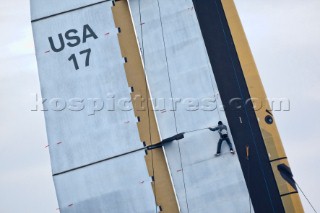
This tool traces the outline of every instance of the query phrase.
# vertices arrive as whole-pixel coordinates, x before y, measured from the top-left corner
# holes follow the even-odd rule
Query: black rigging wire
[[[247,172],[248,170],[247,174],[248,178],[248,182],[247,184],[249,185],[251,180],[250,179],[250,153],[249,155],[250,150],[248,149],[250,149],[249,145],[246,146],[247,162],[248,162],[247,167]],[[248,191],[249,199],[249,213],[253,212],[252,211],[251,198],[251,197],[249,192]]]
[[[310,201],[300,187],[296,181],[295,182],[295,183],[298,188],[301,192],[311,207],[315,213],[317,213],[316,209],[314,207]]]
[[[162,34],[162,38],[164,46],[165,57],[166,61],[167,72],[169,81],[171,97],[172,98],[173,112],[175,124],[176,133],[178,134],[177,123],[175,111],[175,105],[173,99],[173,95],[171,81],[168,62],[167,53],[166,43],[164,38],[164,34],[162,18],[160,5],[159,0],[157,0],[158,7],[160,20]],[[189,208],[188,203],[187,192],[185,182],[185,178],[183,166],[182,159],[180,144],[179,140],[178,143],[178,147],[179,151],[180,163],[182,173],[184,189],[185,192],[186,204],[188,212],[189,213]]]

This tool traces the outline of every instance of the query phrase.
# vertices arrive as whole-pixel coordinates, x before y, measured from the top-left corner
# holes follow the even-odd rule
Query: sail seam
[[[102,1],[90,4],[76,8],[65,11],[58,13],[47,16],[46,16],[32,20],[31,21],[32,23],[47,19],[53,17],[57,16],[71,12],[75,11],[89,7],[97,5],[103,3],[110,1],[112,0],[104,0]]]
[[[297,194],[298,192],[299,191],[295,191],[291,192],[279,195],[282,197],[294,194]]]
[[[56,176],[70,172],[80,169],[93,165],[104,162],[110,160],[120,157],[130,154],[140,151],[145,150],[145,148],[139,148],[141,149],[137,149],[132,151],[127,152],[117,155],[107,158],[94,162],[92,162],[92,163],[77,167],[61,172],[53,174],[53,176]]]
[[[269,163],[282,160],[287,159],[287,157],[280,157],[282,158],[277,158],[269,161],[271,162]]]

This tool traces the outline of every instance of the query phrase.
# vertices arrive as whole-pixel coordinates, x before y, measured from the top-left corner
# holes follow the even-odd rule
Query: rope
[[[206,128],[202,128],[194,130],[192,130],[184,132],[186,134],[195,132],[205,130],[210,128],[208,127]]]
[[[295,183],[298,188],[301,192],[311,207],[315,213],[317,213],[317,212],[312,204],[305,194],[300,187],[296,181],[295,182]]]
[[[211,72],[207,72],[209,73],[210,81],[211,86],[214,94],[214,96],[216,100],[216,103],[217,101],[216,95],[216,91],[218,91],[218,89],[214,87],[213,79],[211,74],[213,73]],[[210,62],[208,57],[206,57],[207,65],[209,68],[209,69],[213,70],[213,67],[211,67],[212,65],[210,67]],[[217,104],[217,108],[219,120],[221,120],[220,110],[218,104],[218,102]],[[204,48],[205,48],[205,44],[204,43]],[[205,50],[205,52],[207,52],[206,49]]]
[[[248,180],[248,186],[250,183],[250,149],[248,144],[246,147],[246,154],[248,165],[247,163],[247,168],[248,174],[247,172]],[[251,198],[249,193],[248,192],[249,196],[249,213],[253,212],[252,211],[251,204]]]
[[[145,70],[145,60],[144,47],[143,32],[142,21],[141,6],[141,2],[142,1],[138,0],[139,8],[139,16],[140,26],[141,42],[143,67]],[[145,80],[146,86],[145,91],[147,102],[148,122],[149,140],[152,146],[153,143],[152,140],[150,121],[150,117],[149,100],[148,86],[147,82],[146,73],[145,76]],[[154,166],[154,153],[153,155],[154,150],[151,150],[151,157],[152,175],[154,184],[154,188],[155,206],[155,212],[157,213],[158,211],[157,199],[156,188],[156,183]]]
[[[173,99],[173,95],[171,81],[168,62],[167,53],[166,43],[164,38],[164,34],[162,18],[160,5],[159,0],[157,0],[158,8],[159,12],[160,20],[162,35],[162,39],[163,41],[165,54],[167,71],[169,81],[171,97],[172,99],[173,110],[175,125],[176,132],[178,135],[177,123],[176,119],[175,108]],[[185,178],[183,166],[182,159],[180,144],[179,140],[178,142],[178,145],[180,161],[180,165],[182,170],[183,182],[185,194],[186,200],[186,204],[188,212],[189,213],[189,208],[188,203],[187,192],[185,182]]]

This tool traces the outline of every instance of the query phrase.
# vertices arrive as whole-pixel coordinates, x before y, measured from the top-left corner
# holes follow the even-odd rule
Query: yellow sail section
[[[256,114],[268,153],[279,190],[282,200],[286,212],[304,212],[298,193],[293,193],[295,191],[281,176],[277,168],[278,165],[283,164],[289,166],[285,152],[272,114],[259,74],[244,31],[233,0],[222,0],[223,6],[236,48],[237,52],[246,81],[251,98],[263,104],[259,106],[259,110],[256,110]],[[266,122],[266,119],[271,119],[273,122]]]
[[[128,83],[132,90],[131,96],[135,114],[139,118],[137,123],[141,141],[144,142],[146,146],[160,142],[161,141],[158,130],[147,84],[143,65],[135,32],[127,0],[123,0],[119,1],[116,1],[113,9],[113,13],[116,26],[119,28],[119,32],[118,37],[122,55],[126,59],[125,68]],[[145,158],[150,176],[153,176],[153,180],[152,184],[157,204],[161,212],[168,213],[178,213],[179,210],[172,184],[166,162],[164,154],[162,149],[149,150]]]

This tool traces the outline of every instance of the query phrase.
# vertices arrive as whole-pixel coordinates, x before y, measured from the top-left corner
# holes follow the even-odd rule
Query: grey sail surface
[[[143,150],[135,151],[143,148],[136,124],[137,120],[132,110],[120,109],[112,100],[130,100],[130,93],[123,66],[124,60],[121,55],[117,36],[118,30],[115,26],[111,9],[112,1],[73,1],[31,0],[31,15],[42,96],[45,100],[44,105],[46,125],[54,181],[61,212],[137,212],[146,213],[155,211],[154,196],[144,158],[145,154]],[[126,107],[133,107],[127,103]],[[124,153],[135,152],[130,154]]]
[[[223,154],[218,158],[214,157],[219,135],[203,128],[211,126],[216,126],[218,121],[222,121],[228,126],[226,116],[223,110],[217,108],[213,110],[207,109],[213,106],[221,106],[221,101],[212,69],[204,43],[192,0],[178,0],[174,1],[164,0],[147,1],[129,0],[142,54],[144,58],[145,70],[152,98],[157,100],[164,99],[166,104],[165,110],[157,109],[158,105],[154,104],[156,117],[161,138],[163,139],[182,132],[187,132],[184,139],[166,145],[164,149],[181,212],[185,213],[210,212],[253,212],[246,184],[238,158],[230,154],[227,146],[223,146]],[[206,98],[211,98],[217,101],[208,105]],[[191,107],[187,104],[195,99],[199,105],[193,103]],[[232,141],[232,136],[229,132],[229,136]]]

